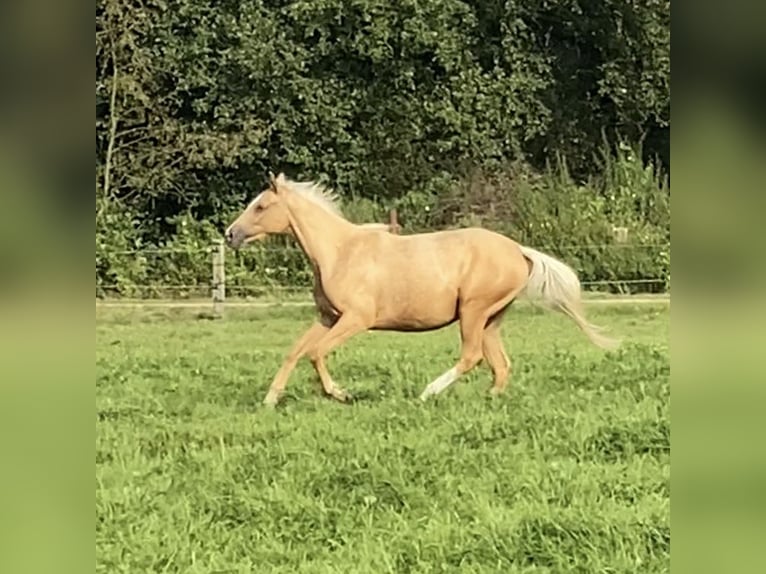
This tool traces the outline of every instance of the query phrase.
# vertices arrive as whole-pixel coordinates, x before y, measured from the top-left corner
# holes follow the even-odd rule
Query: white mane
[[[284,178],[284,182],[279,182],[292,191],[298,194],[320,206],[332,213],[342,216],[339,204],[339,198],[335,192],[330,188],[313,181],[299,182]]]

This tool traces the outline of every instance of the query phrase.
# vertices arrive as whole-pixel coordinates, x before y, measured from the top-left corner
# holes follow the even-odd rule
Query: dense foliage
[[[476,190],[476,170],[495,183],[493,201],[526,218],[506,224],[538,244],[562,243],[547,233],[535,235],[531,226],[542,226],[552,212],[559,220],[579,216],[579,211],[559,216],[573,201],[589,210],[600,226],[562,241],[573,244],[606,233],[607,223],[651,230],[651,242],[668,233],[667,189],[643,182],[610,182],[612,168],[601,157],[616,154],[621,141],[641,155],[623,159],[624,171],[643,172],[643,163],[659,159],[665,174],[669,168],[669,0],[512,0],[508,1],[412,0],[252,0],[211,2],[202,0],[98,0],[96,25],[97,279],[102,284],[116,283],[141,261],[109,262],[109,252],[183,242],[208,240],[264,181],[268,169],[333,184],[361,216],[379,216],[384,206],[398,205],[404,219],[420,226],[421,207],[437,205],[466,185]],[[510,176],[528,174],[535,193],[520,193],[525,184]],[[585,272],[600,279],[623,270]],[[662,180],[651,166],[646,177],[656,184]],[[464,214],[430,224],[456,224]],[[558,221],[552,233],[568,234]],[[638,264],[634,274],[647,275]],[[566,158],[566,170],[555,158]]]

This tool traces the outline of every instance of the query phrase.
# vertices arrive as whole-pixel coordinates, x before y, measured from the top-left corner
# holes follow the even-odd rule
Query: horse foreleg
[[[302,335],[294,345],[272,382],[263,403],[269,406],[275,406],[286,385],[290,375],[294,369],[299,359],[305,355],[308,349],[331,329],[319,322],[316,322]]]
[[[345,402],[351,399],[351,396],[334,382],[328,371],[324,360],[327,354],[353,336],[367,330],[366,324],[359,318],[346,312],[316,343],[308,352],[310,360],[320,378],[324,390],[327,395],[341,402]]]

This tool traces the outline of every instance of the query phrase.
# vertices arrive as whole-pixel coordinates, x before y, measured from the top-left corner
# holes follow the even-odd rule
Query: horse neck
[[[323,207],[294,193],[289,196],[288,207],[290,222],[293,233],[301,248],[314,266],[326,273],[331,269],[336,260],[339,247],[354,231],[354,225],[338,215],[332,213]]]

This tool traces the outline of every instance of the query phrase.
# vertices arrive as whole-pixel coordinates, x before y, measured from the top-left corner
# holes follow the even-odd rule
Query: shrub
[[[604,152],[601,173],[580,184],[573,179],[563,158],[540,173],[527,164],[516,162],[485,169],[475,169],[460,176],[442,175],[428,185],[413,189],[390,203],[364,198],[349,198],[342,202],[345,215],[354,222],[387,221],[387,207],[397,207],[404,233],[479,225],[508,235],[521,243],[546,251],[573,266],[589,289],[657,292],[670,288],[669,188],[654,165],[642,163],[640,148],[622,145],[613,158]],[[208,221],[197,221],[188,213],[167,220],[177,231],[162,243],[145,247],[140,238],[140,221],[121,210],[118,217],[113,211],[106,214],[97,229],[96,277],[98,295],[169,295],[207,294],[211,279],[211,247],[220,237],[220,230]],[[234,295],[256,295],[288,289],[306,290],[312,283],[312,274],[305,258],[291,239],[281,236],[236,252],[228,251],[226,258],[227,289]],[[621,244],[615,237],[614,227],[627,228],[627,241]]]

